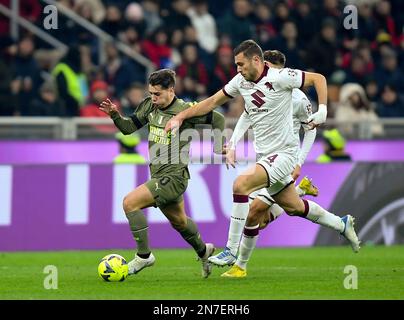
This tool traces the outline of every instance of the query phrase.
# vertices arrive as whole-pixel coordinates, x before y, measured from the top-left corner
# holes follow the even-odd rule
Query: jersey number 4
[[[257,91],[250,95],[254,98],[251,102],[259,108],[266,102],[261,98],[263,98],[266,96],[261,91],[257,90]]]

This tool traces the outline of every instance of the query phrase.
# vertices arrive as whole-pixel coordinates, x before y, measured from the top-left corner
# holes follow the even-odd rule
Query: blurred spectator
[[[285,22],[290,20],[291,19],[289,7],[286,1],[282,0],[280,0],[275,3],[275,13],[272,22],[272,24],[274,28],[276,33],[280,33],[282,29]]]
[[[339,123],[339,131],[346,137],[353,137],[355,132],[355,127],[358,127],[360,135],[368,132],[367,137],[363,136],[360,138],[368,138],[382,136],[383,134],[383,128],[379,121],[379,119],[372,106],[367,98],[363,87],[358,84],[351,83],[343,85],[340,91],[340,101],[335,112],[335,118]],[[367,123],[372,122],[372,125]]]
[[[123,15],[121,9],[116,5],[111,3],[107,6],[106,10],[106,14],[105,18],[100,25],[101,29],[108,33],[114,37],[117,37],[119,33],[123,31],[125,28],[125,20],[123,19]]]
[[[260,45],[267,48],[267,43],[275,36],[276,32],[272,24],[272,12],[269,4],[263,1],[259,1],[255,6],[254,11],[254,23],[256,28],[255,32],[257,36],[257,40]]]
[[[98,25],[102,22],[105,17],[106,13],[106,10],[102,0],[75,0],[74,7],[74,11],[78,12],[82,9],[78,9],[84,5],[85,5],[91,13],[91,21]]]
[[[139,3],[133,2],[126,7],[125,12],[125,17],[128,24],[129,25],[135,28],[138,33],[138,34],[142,35],[145,33],[146,27],[146,22],[144,19],[144,14],[142,6]]]
[[[80,116],[83,117],[109,118],[109,116],[100,110],[98,108],[101,102],[108,97],[108,84],[103,81],[97,80],[92,83],[90,87],[90,99],[89,103],[80,110]],[[116,127],[109,125],[100,125],[92,125],[91,128],[98,134],[96,135],[103,134],[108,135],[116,131]],[[120,104],[112,98],[110,99],[118,106],[118,110],[120,110]]]
[[[143,52],[148,59],[150,59],[157,69],[166,68],[171,68],[171,49],[168,43],[168,37],[166,31],[162,28],[158,28],[150,37],[144,40],[142,44],[142,48]]]
[[[269,42],[267,47],[272,48],[277,48],[277,50],[284,52],[285,56],[286,56],[288,61],[286,66],[299,69],[304,69],[300,55],[298,43],[298,33],[296,25],[293,21],[285,21],[282,27],[281,33],[276,38]]]
[[[377,112],[380,117],[404,117],[404,101],[403,97],[398,94],[397,89],[394,84],[386,84],[383,88],[381,94],[381,98],[378,104],[377,108]]]
[[[141,155],[137,152],[136,148],[140,141],[140,136],[135,133],[130,135],[125,135],[118,131],[115,136],[119,144],[119,150],[120,154],[114,158],[114,163],[119,164],[146,164],[146,159]]]
[[[376,71],[376,76],[380,89],[384,87],[388,83],[392,84],[399,90],[404,90],[404,78],[402,70],[399,70],[398,66],[399,66],[397,59],[397,54],[395,50],[389,46],[385,45],[380,47],[381,65]]]
[[[90,87],[90,102],[86,105],[80,109],[80,117],[109,117],[105,113],[98,109],[99,104],[108,97],[108,84],[103,81],[97,80],[92,83]]]
[[[144,16],[144,19],[146,23],[146,28],[145,32],[147,36],[148,35],[152,34],[155,30],[161,26],[162,26],[163,22],[160,16],[160,10],[159,1],[157,0],[145,0],[140,4],[142,4]]]
[[[164,27],[167,31],[169,33],[176,29],[185,29],[186,27],[191,25],[191,21],[187,14],[187,11],[190,6],[190,2],[187,0],[174,0],[170,2],[171,7],[167,10],[163,10],[162,13],[163,17]]]
[[[39,90],[39,98],[34,99],[30,107],[27,111],[26,115],[31,116],[51,116],[62,117],[65,115],[64,108],[57,96],[56,88],[52,82],[44,82]]]
[[[307,67],[312,68],[317,72],[322,74],[327,77],[331,75],[336,68],[335,63],[337,55],[338,47],[335,22],[332,20],[327,19],[323,21],[320,33],[316,35],[314,39],[308,47],[306,59]]]
[[[369,68],[362,56],[355,52],[352,56],[349,68],[348,69],[345,74],[344,84],[345,83],[358,83],[361,85],[365,85],[366,77],[368,76],[369,72]]]
[[[198,0],[193,2],[193,7],[191,7],[187,10],[187,14],[191,20],[193,26],[196,30],[199,46],[210,54],[214,53],[218,45],[218,40],[217,36],[216,23],[212,15],[208,11],[208,5],[207,0]]]
[[[398,42],[398,32],[396,24],[391,14],[391,5],[390,1],[385,0],[381,0],[376,3],[375,13],[374,15],[376,22],[378,31],[383,31],[388,33],[392,39],[392,43],[396,45]]]
[[[180,49],[183,47],[185,41],[184,38],[184,31],[180,29],[177,29],[172,32],[169,42],[169,46],[171,47],[171,54],[170,58],[173,68],[175,68],[180,65],[182,61]]]
[[[70,47],[64,58],[56,65],[52,71],[52,75],[56,81],[58,94],[60,99],[64,105],[66,116],[79,116],[79,109],[84,103],[86,98],[85,94],[86,90],[84,89],[86,82],[86,80],[81,68],[81,55],[78,47]]]
[[[122,98],[121,101],[122,111],[125,116],[131,116],[135,112],[137,108],[144,99],[145,97],[145,86],[141,83],[133,83],[127,90],[125,94]]]
[[[370,76],[366,81],[365,88],[366,94],[370,102],[374,104],[379,100],[379,91],[377,82],[375,77]]]
[[[319,12],[319,16],[322,17],[323,21],[328,20],[333,21],[333,23],[337,31],[341,29],[343,25],[342,21],[344,17],[342,10],[342,8],[343,2],[339,0],[323,0],[322,5]]]
[[[208,76],[207,71],[204,65],[199,61],[198,56],[197,47],[193,44],[186,44],[183,49],[182,54],[182,58],[183,62],[177,69],[177,76],[181,78],[183,82],[185,94],[189,96],[192,100],[196,100],[200,96],[202,96],[206,94],[207,87],[208,83]]]
[[[324,130],[322,134],[323,140],[324,153],[317,158],[316,161],[318,163],[328,163],[336,161],[351,161],[351,156],[345,152],[345,147],[346,143],[345,139],[337,129],[333,129],[331,130]]]
[[[356,30],[355,33],[360,39],[365,39],[371,42],[374,40],[377,33],[377,25],[375,19],[373,18],[372,7],[371,3],[367,1],[360,1],[358,5],[358,26],[362,26]]]
[[[20,82],[19,87],[18,98],[21,103],[19,109],[21,115],[27,115],[31,104],[34,98],[38,97],[38,90],[42,82],[40,75],[39,68],[37,62],[33,56],[34,48],[35,50],[33,39],[30,37],[23,37],[18,43],[18,53],[15,60],[15,74],[16,80]]]
[[[220,32],[229,36],[231,40],[231,44],[234,48],[243,41],[247,39],[255,38],[255,31],[252,22],[252,8],[251,3],[247,0],[234,0],[232,10],[229,10],[218,22],[218,29]]]
[[[15,57],[17,50],[17,46],[9,36],[5,36],[0,38],[0,116],[11,116],[16,115],[18,111],[17,108],[18,101],[17,98],[17,94],[19,90],[20,84],[19,80],[15,80]]]
[[[111,86],[111,93],[117,98],[121,97],[125,90],[129,87],[131,83],[144,80],[144,74],[135,70],[132,62],[125,57],[121,57],[116,46],[114,42],[109,42],[105,44],[106,56],[106,62],[103,66],[104,76],[105,81]]]
[[[317,32],[318,28],[318,19],[313,12],[312,8],[310,7],[309,0],[298,0],[297,2],[296,9],[294,13],[294,18],[299,34],[299,40],[302,46],[302,49],[306,49],[313,36]]]
[[[237,71],[234,62],[233,55],[233,51],[231,47],[227,46],[221,46],[217,52],[217,61],[212,74],[209,81],[209,94],[213,94],[217,92],[221,88],[225,86],[237,73]]]

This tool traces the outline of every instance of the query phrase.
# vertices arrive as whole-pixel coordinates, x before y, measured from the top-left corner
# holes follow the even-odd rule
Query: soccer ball
[[[110,254],[102,258],[98,266],[98,273],[100,277],[104,280],[108,282],[113,282],[124,281],[128,275],[128,265],[125,259],[121,256],[117,254]]]

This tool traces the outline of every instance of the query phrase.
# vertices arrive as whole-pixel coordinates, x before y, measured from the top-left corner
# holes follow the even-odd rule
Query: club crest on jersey
[[[253,89],[254,87],[254,83],[246,81],[247,80],[242,80],[241,84],[240,85],[241,88],[246,89]]]
[[[275,88],[274,90],[273,86],[271,82],[266,82],[265,85],[268,89],[269,91],[273,90],[271,91],[275,91]]]

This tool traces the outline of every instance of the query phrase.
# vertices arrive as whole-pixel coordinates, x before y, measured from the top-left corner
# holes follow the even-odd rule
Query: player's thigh
[[[276,195],[272,195],[277,204],[283,208],[287,213],[294,214],[299,214],[304,212],[305,210],[304,204],[302,199],[299,197],[293,184],[290,184],[284,189]]]
[[[127,213],[138,210],[148,207],[152,206],[156,203],[152,194],[145,184],[142,184],[132,191],[125,196],[123,202],[123,206],[125,213]]]
[[[268,184],[268,177],[267,173],[264,168],[260,165],[256,164],[255,166],[251,167],[238,176],[235,181],[233,185],[233,193],[238,194],[249,194],[252,192],[267,186]]]
[[[187,218],[184,207],[184,202],[183,200],[177,203],[171,203],[166,205],[162,207],[160,207],[160,209],[170,222],[175,229],[179,230],[183,230],[186,226],[187,222]]]
[[[188,180],[180,176],[172,175],[165,175],[167,176],[152,179],[145,183],[145,185],[150,191],[153,196],[155,203],[157,207],[161,208],[173,203],[180,203],[183,199],[183,194],[186,190],[188,184]]]

